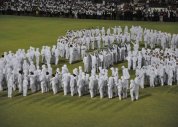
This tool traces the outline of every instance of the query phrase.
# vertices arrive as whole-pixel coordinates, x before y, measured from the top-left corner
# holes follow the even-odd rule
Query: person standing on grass
[[[54,74],[52,74],[52,78],[50,79],[50,83],[52,87],[53,94],[56,94],[58,92],[57,81],[57,80]]]
[[[121,79],[119,79],[116,85],[117,87],[117,89],[119,100],[122,100],[123,88],[122,84],[123,86]]]
[[[114,77],[109,77],[108,82],[108,98],[111,99],[113,98],[113,93],[114,81]]]
[[[101,99],[104,98],[104,91],[105,83],[104,82],[105,80],[103,75],[101,75],[100,77],[99,75],[98,84],[100,96]]]
[[[36,92],[37,89],[36,84],[36,74],[35,76],[34,72],[30,72],[29,78],[30,82],[30,88],[32,92],[32,93]]]
[[[123,81],[127,84],[125,85],[128,86],[130,77],[130,75],[127,67],[126,69],[123,65],[122,67],[122,71],[123,77],[125,81]],[[127,87],[127,88],[128,88],[129,87]]]
[[[95,86],[95,82],[96,78],[95,75],[91,75],[89,79],[89,90],[91,98],[94,98],[95,95],[94,90]]]
[[[85,73],[82,73],[81,77],[80,75],[77,82],[78,92],[78,96],[81,97],[82,96],[82,92],[85,84],[85,79],[84,81],[85,77]]]
[[[19,71],[18,76],[18,85],[19,93],[21,93],[23,89],[22,90],[23,86],[23,72],[21,71]]]
[[[35,53],[36,61],[36,67],[39,66],[40,55],[39,48],[37,48]]]
[[[40,76],[41,88],[41,92],[43,93],[47,92],[47,87],[46,78],[46,74],[43,74],[43,71]]]
[[[27,96],[28,86],[28,77],[24,76],[23,83],[23,96]]]
[[[77,84],[76,75],[74,74],[70,76],[70,86],[71,96],[74,96],[77,92]]]
[[[63,76],[62,80],[63,84],[64,97],[65,96],[67,95],[69,91],[70,79],[70,73],[64,73]]]
[[[14,83],[13,75],[11,74],[10,78],[8,79],[8,83],[7,87],[8,89],[8,97],[11,98],[12,98],[13,85]]]

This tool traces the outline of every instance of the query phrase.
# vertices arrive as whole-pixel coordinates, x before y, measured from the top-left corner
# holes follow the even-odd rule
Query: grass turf
[[[167,86],[154,88],[147,88],[140,91],[140,100],[132,103],[129,98],[120,102],[117,97],[111,100],[105,98],[101,100],[98,95],[95,99],[90,99],[89,95],[80,98],[76,96],[72,97],[68,96],[64,97],[61,93],[53,96],[52,93],[42,94],[41,93],[31,94],[27,97],[23,97],[17,93],[14,93],[14,98],[8,100],[6,91],[0,93],[0,127],[23,127],[40,126],[47,127],[51,126],[68,127],[74,126],[79,127],[104,127],[113,126],[117,127],[122,126],[133,126],[137,127],[142,126],[149,126],[147,127],[155,126],[157,127],[178,126],[178,86],[175,85],[171,87]],[[29,46],[40,47],[43,45],[50,45],[56,44],[57,37],[65,34],[67,30],[88,28],[100,26],[110,27],[116,25],[125,26],[140,25],[143,27],[159,30],[172,33],[178,33],[178,23],[143,22],[114,21],[102,20],[82,20],[74,19],[52,18],[30,17],[6,16],[0,16],[0,53],[11,50],[15,51],[19,48],[29,48]],[[72,65],[68,65],[70,70],[83,64],[80,62]],[[60,67],[68,61],[64,60],[61,60],[59,65],[53,68]],[[126,62],[115,65],[115,66],[120,68]],[[133,72],[132,73],[132,77],[134,77]]]

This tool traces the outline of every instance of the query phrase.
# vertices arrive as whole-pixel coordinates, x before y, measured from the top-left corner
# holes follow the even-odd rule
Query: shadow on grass
[[[15,97],[22,96],[22,93],[17,93],[13,96]]]
[[[139,100],[141,100],[149,97],[153,95],[150,94],[143,94],[145,95],[141,95],[139,98]]]
[[[0,93],[0,97],[5,98],[3,97],[7,97],[7,93],[3,91]]]
[[[71,97],[73,98],[69,97],[71,96],[65,96],[61,94],[57,95],[59,96],[55,95],[51,98],[46,101],[45,104],[46,102],[45,106],[47,106],[51,108],[64,107],[69,106],[67,105],[71,104],[76,101],[76,98]]]
[[[13,100],[11,104],[11,106],[15,106],[22,103],[26,103],[27,105],[31,104],[35,104],[31,102],[34,102],[32,101],[38,99],[40,103],[43,99],[44,101],[48,96],[39,95],[41,94],[38,92],[35,93],[29,92],[27,96],[25,97],[22,96],[22,94],[17,93],[13,95],[17,97],[12,98]]]
[[[64,97],[65,96],[61,96],[59,97],[51,98],[51,100],[48,100],[47,104],[45,105],[52,108],[54,107],[58,108],[56,107],[66,106],[66,104],[70,103],[70,100]]]
[[[126,109],[130,106],[131,106],[133,102],[129,101],[131,102],[125,102],[127,103],[120,105],[122,106],[118,106],[118,108],[114,109],[113,112],[116,113],[117,113]]]
[[[167,93],[176,94],[178,93],[178,89],[177,85],[173,84],[174,85],[169,88],[168,89]]]
[[[97,109],[102,109],[103,104],[104,105],[109,105],[107,104],[112,103],[106,98],[105,98],[101,100],[98,100],[92,105],[88,107],[89,109],[89,110],[93,111]]]

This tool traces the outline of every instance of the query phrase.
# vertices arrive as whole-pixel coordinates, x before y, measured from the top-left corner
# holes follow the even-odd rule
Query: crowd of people
[[[154,9],[149,8],[149,7],[146,2],[144,6],[138,7],[132,2],[128,3],[120,3],[113,1],[106,2],[100,3],[96,3],[91,0],[89,1],[81,0],[37,0],[39,1],[31,0],[4,0],[0,5],[0,13],[3,14],[27,15],[44,16],[66,17],[69,17],[85,19],[87,18],[94,19],[110,19],[117,20],[115,19],[124,20],[134,20],[165,21],[176,21],[178,16],[177,11],[176,9],[166,8],[160,10]]]
[[[126,25],[123,30],[119,25],[112,28],[96,28],[79,30],[75,31],[71,30],[66,33],[67,36],[59,37],[57,41],[57,45],[53,45],[53,47],[43,46],[42,49],[30,47],[26,52],[24,49],[18,49],[16,53],[9,52],[5,52],[0,59],[0,91],[7,89],[8,97],[11,98],[13,91],[18,90],[23,96],[27,96],[30,89],[32,93],[39,91],[43,93],[51,91],[55,94],[63,90],[65,96],[66,95],[71,94],[71,96],[78,95],[80,97],[89,93],[92,98],[99,94],[101,99],[107,96],[111,99],[118,96],[120,100],[127,98],[128,91],[130,91],[131,99],[133,101],[138,99],[139,95],[139,87],[143,88],[146,86],[154,87],[160,85],[170,85],[177,84],[178,80],[178,35],[176,34],[172,34],[154,30],[145,29],[139,26],[133,26],[129,29]],[[73,68],[71,73],[66,65],[63,65],[61,69],[59,68],[53,71],[52,64],[59,65],[61,56],[68,60],[71,64],[76,60],[83,60],[84,64],[84,71],[81,65],[77,68]],[[122,73],[120,76],[119,72],[120,68],[114,68],[113,65],[126,60],[128,61],[128,67],[122,66]],[[132,79],[128,71],[132,69],[135,70],[135,77]],[[91,49],[94,49],[94,54],[86,52]],[[145,44],[145,48],[140,47],[141,42]],[[111,75],[109,75],[109,67],[111,71]],[[156,47],[151,45],[156,45]]]

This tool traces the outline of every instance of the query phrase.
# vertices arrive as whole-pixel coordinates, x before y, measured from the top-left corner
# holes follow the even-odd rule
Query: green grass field
[[[176,85],[171,87],[169,86],[150,88],[146,88],[140,91],[140,99],[135,102],[131,102],[129,98],[120,102],[118,98],[110,100],[106,98],[101,100],[98,95],[95,99],[90,99],[89,95],[80,98],[76,96],[72,97],[68,96],[64,97],[62,92],[54,96],[52,93],[42,94],[41,93],[31,94],[27,97],[23,97],[17,93],[14,93],[12,99],[8,99],[6,91],[0,93],[0,127],[74,127],[122,127],[126,126],[141,127],[178,127],[178,86]],[[159,30],[172,33],[178,33],[178,23],[169,23],[147,22],[137,22],[98,20],[84,20],[72,19],[52,18],[30,17],[6,16],[0,15],[0,54],[10,50],[15,51],[19,48],[23,48],[27,49],[31,46],[38,47],[45,45],[50,45],[56,44],[57,37],[65,34],[67,30],[88,28],[100,26],[111,27],[116,25],[125,26],[140,25],[143,27]],[[70,69],[77,67],[83,63],[80,62],[72,65],[68,65]],[[54,68],[63,66],[62,65],[68,61],[61,60],[60,64]],[[121,67],[122,63],[116,65],[116,67]]]

